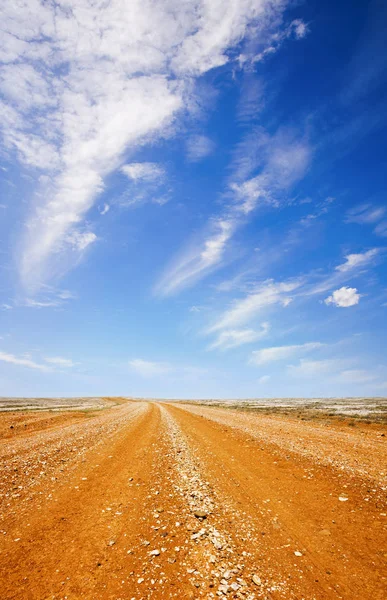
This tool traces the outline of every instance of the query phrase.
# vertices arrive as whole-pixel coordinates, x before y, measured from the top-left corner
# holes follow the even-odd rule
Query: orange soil
[[[386,560],[386,461],[385,426],[349,428],[345,425],[298,421],[284,416],[271,417],[198,406],[131,402],[84,417],[78,413],[0,414],[0,492],[0,600],[98,599],[199,598],[336,599],[383,600],[387,597]]]

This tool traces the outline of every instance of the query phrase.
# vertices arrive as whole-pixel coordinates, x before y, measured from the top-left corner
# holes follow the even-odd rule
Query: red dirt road
[[[383,600],[387,597],[386,498],[387,450],[384,425],[357,425],[354,429],[338,422],[305,422],[284,416],[272,417],[191,405],[130,402],[96,413],[60,413],[53,418],[49,413],[0,414],[1,505],[0,540],[0,600],[118,599],[199,598],[336,599]]]

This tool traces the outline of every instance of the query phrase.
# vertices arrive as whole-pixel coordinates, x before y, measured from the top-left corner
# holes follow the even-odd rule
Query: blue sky
[[[1,6],[0,71],[0,309],[0,395],[123,395],[169,397],[227,397],[387,395],[386,173],[387,133],[386,5],[382,1],[300,2],[249,0],[143,0],[102,2],[87,0],[5,2]]]

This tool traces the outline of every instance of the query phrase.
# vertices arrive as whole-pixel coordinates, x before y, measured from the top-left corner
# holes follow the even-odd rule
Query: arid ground
[[[299,403],[294,410],[285,405],[275,410],[244,405],[95,399],[95,404],[79,399],[79,403],[53,403],[42,401],[31,405],[3,403],[6,412],[0,413],[1,499],[0,548],[0,599],[46,600],[50,599],[131,600],[167,598],[321,599],[380,600],[387,598],[387,520],[386,485],[387,465],[386,426],[382,413],[364,418],[336,415],[337,411],[307,410]]]

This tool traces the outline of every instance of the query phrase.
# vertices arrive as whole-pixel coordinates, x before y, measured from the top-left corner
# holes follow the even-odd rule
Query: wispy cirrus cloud
[[[125,154],[159,138],[173,134],[174,121],[182,110],[190,110],[197,77],[230,61],[229,50],[253,32],[258,39],[284,13],[286,2],[269,3],[264,0],[185,2],[171,0],[167,3],[113,0],[104,4],[83,0],[70,0],[65,5],[35,0],[16,3],[6,0],[2,5],[2,34],[4,42],[0,49],[1,129],[5,150],[16,154],[23,165],[36,175],[36,193],[33,198],[18,251],[18,265],[21,282],[31,293],[49,278],[61,273],[77,260],[61,260],[67,254],[74,232],[82,232],[86,215],[104,188],[107,176],[125,163]],[[81,244],[76,251],[83,252]]]
[[[277,52],[285,41],[292,38],[297,39],[302,39],[307,35],[309,28],[307,24],[302,19],[295,19],[286,27],[282,30],[271,34],[265,41],[264,47],[258,53],[251,57],[241,54],[239,57],[239,61],[242,65],[247,62],[252,65],[257,62],[261,62],[269,56]]]
[[[20,357],[10,353],[0,352],[0,361],[19,366],[26,367],[33,369],[47,372],[51,370],[50,366],[40,363],[38,363],[29,358],[24,357]]]
[[[267,336],[270,329],[270,324],[267,322],[263,322],[260,330],[250,329],[227,329],[220,332],[217,338],[209,347],[209,349],[220,349],[225,350],[237,347],[257,341]]]
[[[63,368],[71,368],[75,366],[76,364],[71,359],[55,356],[53,357],[45,357],[44,361],[55,366]]]
[[[387,210],[385,206],[368,203],[365,203],[354,207],[347,212],[345,220],[348,223],[355,223],[363,225],[369,225],[374,227],[374,233],[381,237],[387,237]]]
[[[363,253],[357,253],[347,254],[345,257],[345,262],[341,264],[336,267],[336,271],[338,271],[341,273],[346,273],[354,270],[358,270],[369,265],[371,263],[372,263],[379,253],[379,249],[375,248],[367,251]]]
[[[160,164],[149,162],[137,162],[123,165],[120,170],[130,181],[129,185],[117,200],[115,200],[115,204],[124,207],[132,207],[149,202],[154,204],[165,205],[169,200],[171,190],[167,180],[167,173],[164,167]]]
[[[26,297],[23,301],[14,303],[17,305],[25,306],[31,308],[43,309],[44,308],[53,308],[64,307],[70,300],[74,300],[77,296],[69,290],[63,289],[57,289],[48,285],[43,285],[39,295],[32,297]]]
[[[215,147],[215,143],[208,137],[204,135],[197,134],[189,137],[186,144],[187,159],[191,162],[198,162],[209,155],[214,151]]]
[[[151,361],[137,358],[129,361],[129,367],[140,376],[145,378],[162,377],[166,377],[166,376],[179,379],[188,379],[195,378],[207,372],[206,369],[198,367],[182,365],[177,365],[162,361]]]
[[[279,305],[286,307],[292,300],[292,293],[301,285],[301,281],[277,282],[267,280],[243,298],[232,302],[229,308],[224,311],[214,324],[209,327],[207,332],[212,333],[243,325],[249,322],[258,315],[265,308],[275,305]]]
[[[236,225],[233,219],[227,218],[214,219],[210,222],[204,239],[200,240],[178,257],[176,261],[170,265],[155,286],[155,294],[163,296],[169,296],[194,283],[214,269],[224,257],[228,243],[234,233]]]
[[[139,359],[133,359],[129,361],[129,365],[131,369],[143,377],[153,377],[167,374],[171,372],[172,370],[171,366],[167,364],[169,363],[151,361],[138,358]]]
[[[287,368],[288,373],[292,376],[297,377],[313,377],[324,374],[331,376],[337,374],[338,370],[342,369],[348,364],[348,360],[334,359],[325,359],[317,360],[301,359],[297,365],[289,365]]]
[[[381,249],[377,248],[373,248],[364,252],[347,254],[344,261],[335,267],[334,272],[318,278],[317,283],[315,278],[312,273],[307,279],[308,281],[302,293],[306,296],[321,294],[331,290],[351,279],[359,276],[375,264],[378,258],[381,254]]]
[[[323,344],[319,342],[309,342],[309,343],[294,345],[280,346],[264,348],[260,350],[253,351],[249,360],[249,364],[260,366],[260,365],[276,361],[284,360],[294,356],[312,351],[323,347]]]
[[[165,176],[165,171],[163,167],[155,163],[148,162],[144,162],[140,163],[138,162],[136,163],[131,163],[123,165],[120,170],[130,179],[136,182],[144,180],[147,181],[153,181],[162,180]]]
[[[373,224],[379,221],[386,213],[386,208],[383,206],[375,206],[371,204],[367,203],[360,205],[356,206],[347,211],[346,222],[350,223],[367,224]]]
[[[253,212],[260,207],[278,208],[282,206],[287,197],[287,192],[305,173],[311,159],[312,151],[308,141],[304,139],[297,139],[294,134],[280,131],[272,137],[260,129],[255,136],[249,134],[245,142],[240,144],[233,160],[232,171],[224,196],[226,204],[224,209],[218,217],[211,219],[202,239],[196,240],[194,247],[183,251],[167,269],[155,286],[156,293],[160,295],[170,295],[192,285],[215,269],[225,258],[227,249],[236,232],[250,219]],[[251,173],[259,171],[258,175],[250,177]]]

